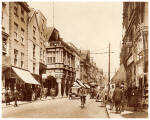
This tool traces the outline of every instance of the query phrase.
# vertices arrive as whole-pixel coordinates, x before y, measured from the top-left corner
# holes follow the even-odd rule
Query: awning
[[[77,80],[77,82],[80,86],[85,87],[85,86],[81,81]]]
[[[94,83],[90,83],[91,86],[96,86],[98,84]]]
[[[90,86],[88,84],[84,83],[84,85],[86,88],[90,88]]]
[[[39,86],[39,82],[36,81],[29,71],[24,70],[13,67],[12,68],[14,71],[18,76],[20,78],[26,83],[33,84],[38,84]]]
[[[80,84],[79,84],[76,82],[74,82],[73,87],[81,87]]]

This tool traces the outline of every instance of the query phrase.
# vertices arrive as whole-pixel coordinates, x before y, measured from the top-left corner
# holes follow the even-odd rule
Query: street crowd
[[[109,89],[109,92],[107,87],[100,87],[100,88],[96,90],[95,87],[91,87],[91,88],[87,90],[89,92],[84,92],[82,89],[78,92],[80,97],[81,97],[81,101],[84,100],[82,101],[86,102],[86,98],[87,94],[89,94],[91,99],[95,98],[97,102],[100,99],[105,107],[107,103],[108,104],[110,105],[110,110],[112,110],[114,106],[116,110],[116,113],[120,113],[124,111],[126,108],[131,106],[134,107],[135,112],[139,106],[139,98],[140,92],[137,88],[136,86],[132,87],[128,87],[126,90],[124,84],[116,84]],[[18,106],[17,103],[18,100],[23,101],[33,101],[39,99],[47,98],[47,95],[49,95],[54,99],[56,95],[56,90],[55,88],[51,88],[49,92],[48,89],[49,88],[43,88],[43,90],[41,86],[37,86],[33,88],[31,87],[26,88],[28,89],[23,88],[17,89],[15,88],[12,94],[9,88],[8,90],[7,88],[5,92],[2,91],[2,95],[6,96],[5,97],[5,101],[6,105],[9,105],[11,101],[14,101],[14,107]]]
[[[10,89],[10,88],[7,89],[2,91],[2,98],[6,98],[2,101],[6,103],[6,106],[11,104],[9,103],[12,101],[14,101],[14,107],[17,107],[18,106],[17,101],[34,101],[38,99],[40,99],[40,100],[45,98],[46,99],[49,93],[53,99],[56,94],[56,92],[55,88],[51,88],[49,92],[48,89],[49,88],[43,88],[42,90],[41,86],[37,86],[33,88],[30,86],[29,88],[29,86],[26,88],[19,88],[21,89],[14,88],[13,93]]]
[[[116,113],[120,113],[127,109],[129,107],[134,107],[134,111],[137,111],[138,108],[142,108],[141,107],[139,103],[139,98],[142,98],[138,96],[140,96],[140,92],[137,88],[136,86],[132,87],[130,87],[127,89],[125,89],[124,84],[118,85],[120,84],[116,84],[114,87],[112,84],[112,88],[111,88],[108,93],[108,89],[106,88],[103,89],[103,88],[99,90],[97,94],[96,99],[102,99],[104,105],[109,104],[110,106],[110,108],[108,109],[112,110],[115,105],[115,107]]]

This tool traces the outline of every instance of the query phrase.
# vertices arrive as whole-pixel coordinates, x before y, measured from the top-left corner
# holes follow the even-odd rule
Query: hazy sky
[[[99,52],[106,52],[108,51],[109,41],[111,45],[111,51],[116,52],[111,54],[111,73],[112,71],[111,77],[115,71],[119,66],[120,47],[120,43],[122,39],[122,3],[120,2],[105,2],[107,3],[101,2],[55,2],[54,5],[54,24],[55,28],[59,30],[60,34],[64,41],[68,42],[72,42],[75,46],[81,49],[87,49],[91,50],[92,53]],[[40,10],[44,14],[47,19],[47,25],[52,27],[53,23],[53,3],[51,2],[30,2],[29,5],[37,10]],[[108,74],[108,54],[91,54],[98,67],[102,68],[104,70],[105,74]]]

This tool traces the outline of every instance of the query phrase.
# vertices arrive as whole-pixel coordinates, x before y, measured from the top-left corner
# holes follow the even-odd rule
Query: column
[[[58,98],[62,97],[61,92],[61,79],[59,78],[57,78],[58,88],[58,96],[56,97],[60,97]]]
[[[66,92],[66,80],[65,78],[64,87],[64,93],[63,97],[67,97]]]

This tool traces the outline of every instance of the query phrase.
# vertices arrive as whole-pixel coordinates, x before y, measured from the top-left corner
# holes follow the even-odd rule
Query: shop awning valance
[[[18,68],[12,67],[13,71],[17,74],[20,79],[21,79],[26,83],[32,84],[36,84],[40,85],[38,81],[36,81],[29,71],[23,70]]]
[[[84,83],[84,84],[86,88],[90,88],[90,86],[88,84]]]
[[[80,86],[85,87],[83,83],[80,81],[78,80],[76,81]]]

